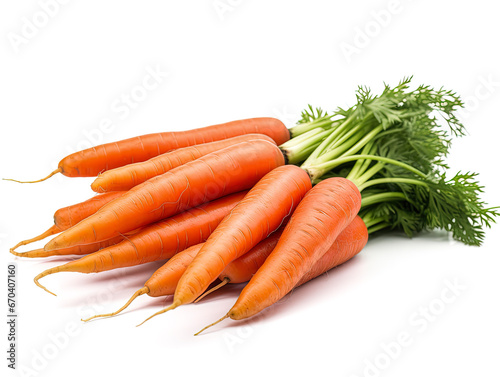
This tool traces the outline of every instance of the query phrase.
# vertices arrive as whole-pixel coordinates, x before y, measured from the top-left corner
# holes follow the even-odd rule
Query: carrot
[[[44,178],[36,181],[23,181],[10,180],[22,183],[33,183],[43,181],[58,173],[71,177],[94,177],[105,171],[133,163],[145,161],[151,158],[178,148],[216,141],[247,134],[264,134],[270,137],[279,145],[290,139],[290,132],[279,119],[265,117],[240,120],[187,131],[175,132],[169,132],[149,134],[102,145],[80,151],[67,156],[60,161],[57,169]]]
[[[177,149],[150,159],[146,161],[127,165],[114,169],[106,171],[98,176],[91,186],[92,190],[97,192],[120,191],[125,191],[153,177],[157,176],[195,159],[210,153],[244,141],[257,140],[266,140],[274,143],[273,139],[263,134],[248,134],[213,142]]]
[[[116,315],[122,312],[138,297],[144,294],[154,297],[172,295],[182,275],[204,244],[198,244],[178,253],[157,270],[141,289],[135,292],[125,305],[116,311],[108,314],[96,315],[84,320],[86,322],[95,318],[108,317]],[[343,263],[362,250],[368,239],[368,232],[362,219],[357,215],[352,223],[345,228],[337,238],[334,243],[325,254],[304,277],[297,285],[298,286],[310,280]],[[219,276],[221,283],[203,294],[195,302],[228,283],[241,283],[249,281],[265,261],[277,244],[282,233],[283,226],[246,253],[229,264]]]
[[[113,313],[97,315],[82,321],[87,321],[96,318],[113,316],[121,312],[125,309],[140,295],[147,294],[151,297],[158,297],[174,294],[178,282],[188,266],[194,259],[203,245],[202,242],[176,254],[154,273],[141,289],[135,292],[125,305]],[[227,276],[225,271],[229,271],[234,279],[234,283],[238,282],[237,276],[246,276],[252,268],[256,271],[263,263],[265,259],[270,253],[278,241],[282,228],[275,232],[258,244],[248,252],[228,265],[221,276]],[[246,280],[241,280],[240,282],[248,281],[250,278]]]
[[[277,244],[284,228],[282,227],[263,240],[248,252],[229,263],[218,278],[222,282],[209,290],[205,292],[194,301],[196,303],[211,293],[221,288],[228,283],[235,284],[246,282],[250,280],[251,278],[265,261]]]
[[[305,171],[293,165],[286,165],[275,169],[266,175],[251,189],[247,195],[221,223],[208,239],[200,251],[181,278],[176,289],[172,305],[155,315],[162,313],[193,301],[206,290],[210,283],[214,281],[230,262],[246,253],[271,233],[280,227],[285,218],[290,215],[310,188],[311,184],[309,177]]]
[[[96,242],[107,239],[173,215],[187,209],[232,193],[250,188],[262,177],[273,169],[284,164],[284,158],[280,150],[275,144],[261,140],[254,140],[240,143],[212,153],[178,167],[166,173],[151,179],[133,188],[121,197],[110,203],[94,214],[50,241],[45,247],[46,251],[82,244]]]
[[[69,228],[95,212],[104,205],[112,200],[117,198],[125,192],[109,192],[104,194],[95,196],[83,202],[62,208],[56,211],[54,215],[54,225],[38,236],[20,242],[9,250],[15,255],[19,255],[19,253],[15,253],[14,250],[21,246],[29,244],[43,239],[47,237],[61,232]]]
[[[363,220],[357,215],[352,222],[340,233],[334,242],[325,253],[301,279],[296,283],[295,288],[321,275],[335,267],[351,259],[363,249],[368,240],[368,230]],[[250,280],[252,271],[255,271],[255,267],[251,265],[242,265],[238,268],[237,273],[244,278]],[[204,328],[194,335],[199,334],[208,328],[218,323],[227,317],[226,316],[218,321]]]
[[[323,255],[319,261],[315,263],[311,269],[299,280],[295,287],[302,285],[311,280],[321,275],[335,267],[348,261],[361,251],[365,246],[368,240],[368,231],[364,221],[357,215],[352,222],[339,234],[332,247]]]
[[[356,186],[350,181],[344,178],[337,177],[327,179],[319,183],[306,194],[305,198],[301,201],[284,230],[278,244],[241,293],[236,303],[223,318],[216,323],[226,318],[238,320],[247,318],[252,316],[281,299],[285,295],[308,273],[314,265],[326,252],[341,231],[352,222],[361,206],[361,196]]]
[[[120,235],[113,238],[98,242],[74,246],[62,249],[58,249],[50,251],[46,251],[46,250],[42,248],[20,253],[12,250],[11,251],[12,254],[19,257],[30,258],[42,258],[54,256],[86,255],[117,244],[123,241],[128,237],[139,232],[142,229],[140,228],[123,235]]]
[[[33,258],[43,258],[53,256],[83,255],[90,254],[100,250],[119,243],[124,240],[128,236],[118,236],[107,240],[94,243],[90,244],[74,246],[68,248],[49,251],[44,250],[43,248],[20,253],[15,251],[11,250],[11,253],[18,257]]]
[[[118,244],[109,247],[74,261],[48,269],[36,276],[34,280],[37,285],[48,292],[53,294],[40,284],[38,280],[45,276],[60,272],[94,273],[132,266],[170,258],[181,250],[204,241],[224,218],[244,196],[247,192],[239,192],[189,210],[167,219],[144,228]]]
[[[116,311],[108,314],[104,314],[96,315],[87,319],[81,319],[85,322],[89,321],[95,318],[108,317],[113,316],[118,314],[128,307],[136,298],[144,294],[146,294],[151,297],[159,297],[173,294],[179,280],[189,264],[191,263],[203,245],[203,243],[201,243],[190,247],[176,254],[170,259],[151,276],[141,289],[135,292],[125,305]]]

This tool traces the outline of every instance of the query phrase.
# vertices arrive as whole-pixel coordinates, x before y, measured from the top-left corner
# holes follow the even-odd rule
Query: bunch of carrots
[[[309,107],[295,127],[288,129],[279,120],[271,118],[246,119],[183,132],[150,134],[88,149],[65,157],[47,178],[58,173],[71,177],[96,177],[90,188],[99,194],[84,202],[60,209],[54,214],[54,225],[39,236],[19,243],[10,250],[15,256],[33,258],[67,255],[84,255],[80,258],[44,271],[34,278],[36,284],[50,293],[39,281],[42,277],[60,272],[95,273],[162,260],[166,262],[133,295],[126,304],[115,312],[90,318],[112,316],[124,310],[137,297],[144,294],[154,297],[173,295],[173,304],[150,317],[196,301],[227,284],[247,282],[235,303],[217,323],[226,318],[237,320],[249,318],[277,302],[295,288],[354,257],[367,243],[369,234],[385,231],[403,231],[410,237],[423,230],[442,229],[452,233],[454,238],[468,245],[479,245],[484,237],[483,227],[489,227],[498,215],[497,207],[490,208],[478,197],[482,191],[474,173],[459,173],[452,177],[447,176],[448,167],[445,162],[453,137],[463,136],[466,132],[454,113],[463,105],[456,93],[423,85],[410,91],[411,78],[406,78],[394,87],[387,86],[376,96],[366,87],[357,88],[355,105],[347,109],[338,109],[331,114]],[[44,248],[20,253],[16,248],[55,235]],[[209,289],[216,280],[221,283]]]

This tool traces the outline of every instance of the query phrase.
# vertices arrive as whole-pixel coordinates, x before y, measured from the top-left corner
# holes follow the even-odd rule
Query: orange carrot
[[[280,228],[258,244],[248,252],[229,263],[218,278],[222,282],[204,293],[193,302],[198,302],[211,293],[229,283],[236,284],[246,282],[250,280],[273,250],[277,244],[279,240],[284,228]]]
[[[47,251],[42,248],[25,252],[19,253],[15,251],[11,250],[11,253],[18,257],[33,258],[43,258],[53,256],[85,255],[93,253],[100,250],[119,243],[124,240],[127,236],[118,236],[113,238],[95,243],[75,246],[63,249],[59,249],[51,251]]]
[[[293,165],[286,165],[275,169],[266,175],[251,189],[247,195],[221,223],[208,239],[200,251],[181,278],[175,292],[173,304],[157,314],[173,309],[181,305],[192,302],[207,289],[210,283],[214,281],[230,262],[246,253],[280,226],[286,217],[290,215],[310,188],[311,184],[309,177],[305,171]]]
[[[316,262],[313,266],[299,281],[295,287],[302,285],[311,280],[321,275],[335,267],[348,261],[361,251],[365,246],[368,240],[368,230],[363,220],[357,215],[352,222],[343,230],[337,238],[332,247],[321,257],[320,261]]]
[[[94,318],[106,317],[113,316],[121,312],[129,306],[135,298],[147,293],[150,297],[157,297],[170,295],[174,294],[178,282],[190,263],[192,262],[204,243],[200,243],[176,254],[154,273],[141,289],[135,292],[125,305],[113,313],[97,315],[83,321],[88,321]],[[230,271],[231,275],[237,283],[238,276],[246,276],[253,267],[256,271],[270,253],[278,241],[282,227],[258,244],[248,252],[228,265],[221,276],[226,276],[226,271]],[[250,279],[242,280],[240,282],[248,281]]]
[[[368,241],[368,232],[364,221],[357,215],[352,222],[340,233],[334,242],[325,253],[313,266],[297,283],[295,288],[321,275],[335,267],[347,261],[352,258],[362,250]],[[236,273],[243,278],[251,279],[251,274],[256,268],[252,265],[241,265]],[[226,316],[216,322],[206,327],[194,335],[197,335],[226,318]]]
[[[175,149],[216,141],[247,134],[264,134],[270,137],[279,145],[290,139],[290,132],[280,120],[273,118],[252,118],[225,123],[187,131],[157,133],[145,135],[101,145],[74,153],[61,160],[57,169],[44,178],[36,181],[15,182],[28,183],[33,183],[45,180],[58,173],[71,177],[94,177],[105,171],[133,163],[145,161],[151,158]]]
[[[170,259],[152,275],[150,279],[146,282],[142,288],[135,292],[125,305],[116,311],[108,314],[104,314],[96,315],[87,319],[81,319],[85,322],[89,321],[95,318],[108,317],[113,316],[118,314],[128,307],[136,298],[144,294],[146,294],[151,297],[157,297],[171,295],[173,294],[180,278],[188,266],[197,254],[203,245],[203,243],[201,243],[190,247],[176,254]]]
[[[15,255],[20,256],[13,251],[21,246],[29,244],[43,239],[47,237],[61,232],[69,228],[89,216],[95,213],[100,208],[112,200],[119,197],[125,193],[123,192],[109,192],[104,194],[95,196],[83,202],[62,208],[56,211],[54,215],[54,225],[40,235],[20,242],[9,250]]]
[[[273,139],[263,134],[248,134],[213,142],[178,149],[152,158],[146,161],[127,165],[114,169],[106,171],[98,176],[91,186],[92,190],[97,192],[120,191],[126,191],[149,179],[162,174],[188,162],[192,161],[210,153],[244,141],[257,140],[266,140],[274,143]]]
[[[203,245],[199,244],[178,253],[157,270],[141,289],[135,292],[125,305],[113,313],[96,315],[84,320],[85,322],[95,318],[108,317],[116,315],[123,311],[138,297],[145,294],[151,297],[165,296],[174,294],[178,282],[187,267],[194,259]],[[304,277],[297,285],[298,286],[310,280],[343,263],[362,250],[368,239],[368,234],[363,220],[358,216],[345,228],[337,238],[334,243],[325,254]],[[229,264],[219,277],[222,283],[203,294],[197,301],[215,290],[228,283],[241,283],[249,281],[272,251],[278,242],[284,227],[282,227],[258,244],[248,252]]]
[[[280,150],[275,144],[261,140],[255,140],[240,143],[209,154],[180,166],[166,173],[151,179],[133,188],[121,197],[110,203],[94,214],[50,241],[45,247],[47,251],[76,245],[101,241],[171,216],[187,209],[232,193],[250,188],[262,177],[273,169],[284,164],[284,158]]]
[[[356,186],[350,181],[344,178],[335,177],[324,180],[311,189],[295,210],[278,243],[273,251],[242,291],[236,303],[222,319],[229,318],[238,320],[250,317],[276,302],[293,289],[314,265],[326,252],[333,243],[340,232],[353,221],[360,208],[361,202],[361,196]],[[179,281],[178,291],[181,286]]]
[[[247,192],[240,192],[186,211],[167,219],[144,228],[117,244],[63,265],[51,268],[39,274],[34,280],[37,285],[48,292],[53,294],[40,284],[38,280],[45,276],[60,272],[94,273],[138,265],[155,261],[168,259],[180,251],[206,240],[211,233],[223,219],[245,195]]]

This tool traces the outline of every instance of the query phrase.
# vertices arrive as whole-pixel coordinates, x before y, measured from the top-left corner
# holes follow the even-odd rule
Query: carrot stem
[[[215,291],[221,288],[227,284],[231,280],[227,277],[225,277],[222,282],[218,284],[218,285],[207,291],[194,301],[194,303],[196,303],[198,302],[206,296]]]
[[[126,304],[116,311],[111,313],[95,315],[89,318],[85,319],[81,319],[84,323],[96,318],[107,317],[109,317],[114,316],[118,314],[128,307],[138,296],[149,293],[149,291],[150,291],[148,287],[143,287],[134,293],[130,299],[128,300]]]
[[[15,253],[13,251],[19,247],[25,245],[41,240],[51,235],[59,233],[61,230],[55,225],[54,225],[41,234],[35,237],[25,240],[21,241],[9,250],[13,255],[21,256]]]
[[[181,305],[181,302],[179,301],[174,301],[170,306],[164,309],[159,311],[152,315],[136,326],[137,327],[138,327],[145,323],[145,322],[158,315],[169,311],[174,309]]]
[[[228,318],[229,318],[229,313],[215,322],[205,327],[193,335],[196,336],[200,334],[209,328],[215,325]]]
[[[5,178],[2,179],[4,180],[11,181],[19,183],[35,183],[44,181],[56,174],[62,172],[62,170],[60,167],[52,172],[47,176],[41,179],[33,181],[21,181],[13,179]]]

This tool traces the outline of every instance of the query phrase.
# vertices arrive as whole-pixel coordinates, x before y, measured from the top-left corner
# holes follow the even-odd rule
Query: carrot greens
[[[310,106],[298,127],[321,124],[280,147],[292,144],[302,137],[302,142],[292,151],[294,156],[308,155],[301,165],[309,174],[314,184],[333,176],[345,177],[353,182],[362,193],[362,209],[360,214],[368,223],[371,233],[383,229],[398,229],[411,236],[420,231],[438,228],[452,233],[454,239],[469,245],[480,245],[484,237],[483,227],[490,225],[499,214],[496,208],[488,208],[479,196],[483,189],[476,180],[477,173],[459,172],[450,179],[445,161],[452,143],[452,138],[465,135],[464,127],[456,115],[456,110],[464,105],[456,93],[441,88],[437,90],[427,85],[422,85],[413,90],[410,89],[411,77],[403,79],[395,88],[386,85],[380,95],[374,95],[368,87],[359,87],[356,94],[357,103],[348,109],[339,109],[327,119],[335,118],[328,127],[325,123],[326,114],[319,110],[314,112]],[[317,138],[305,138],[309,131],[325,136],[319,143]]]

